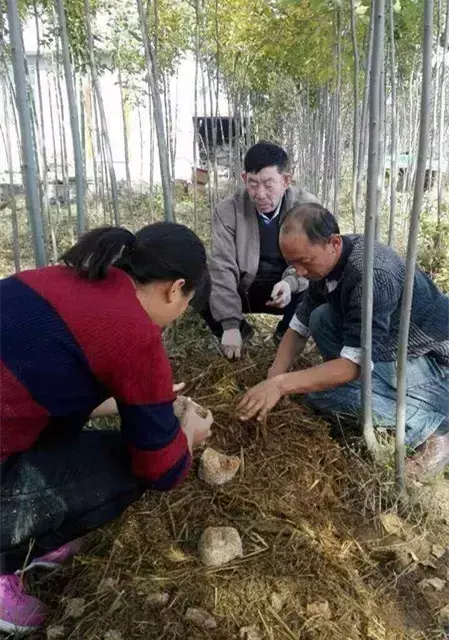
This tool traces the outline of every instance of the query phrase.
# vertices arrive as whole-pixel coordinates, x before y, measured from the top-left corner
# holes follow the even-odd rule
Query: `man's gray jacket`
[[[215,212],[212,223],[212,246],[209,264],[212,286],[210,305],[212,314],[217,321],[221,322],[224,330],[239,327],[243,316],[239,290],[247,291],[255,279],[258,270],[260,253],[259,231],[256,208],[249,198],[245,188],[219,203]],[[302,189],[290,187],[285,192],[280,213],[280,224],[288,211],[296,204],[312,203],[319,202],[313,195]],[[283,279],[289,283],[292,293],[298,293],[307,288],[308,282],[303,278],[298,278],[293,268],[289,267],[283,274]]]

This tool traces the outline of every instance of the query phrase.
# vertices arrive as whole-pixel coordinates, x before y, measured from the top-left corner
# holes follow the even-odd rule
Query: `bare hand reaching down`
[[[245,421],[255,417],[261,422],[280,400],[283,394],[279,384],[279,379],[275,377],[262,382],[246,392],[237,409],[241,420]]]

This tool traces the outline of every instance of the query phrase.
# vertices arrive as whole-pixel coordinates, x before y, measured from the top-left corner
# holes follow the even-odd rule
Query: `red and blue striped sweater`
[[[161,331],[149,318],[137,299],[133,284],[127,275],[113,267],[105,280],[91,282],[79,277],[73,269],[62,265],[22,272],[0,281],[1,327],[0,366],[0,460],[29,449],[47,433],[77,432],[84,426],[91,412],[107,398],[113,396],[118,403],[124,444],[130,450],[133,473],[153,489],[167,490],[179,483],[189,470],[191,461],[186,438],[173,411],[172,371],[162,343]]]

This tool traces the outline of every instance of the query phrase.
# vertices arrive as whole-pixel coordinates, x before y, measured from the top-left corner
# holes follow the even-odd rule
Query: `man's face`
[[[333,269],[337,263],[341,254],[342,240],[340,235],[332,235],[325,243],[311,243],[304,232],[291,232],[287,234],[280,233],[280,248],[283,255],[287,262],[293,266],[298,276],[307,278],[308,280],[315,281],[325,278]]]
[[[276,166],[264,167],[259,173],[243,173],[242,177],[251,201],[255,204],[256,208],[259,213],[268,213],[275,210],[279,204],[286,190],[290,183],[290,176],[281,172]]]

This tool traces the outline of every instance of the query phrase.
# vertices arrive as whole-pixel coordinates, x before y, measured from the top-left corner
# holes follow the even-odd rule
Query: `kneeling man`
[[[359,235],[341,235],[335,217],[320,204],[304,204],[293,207],[287,214],[280,230],[280,246],[285,259],[295,268],[296,274],[309,280],[309,287],[279,346],[275,360],[269,371],[268,379],[247,392],[239,407],[242,419],[263,418],[285,394],[302,394],[306,403],[335,416],[358,416],[361,410],[360,373],[362,346],[362,288],[364,237]],[[441,292],[427,275],[417,268],[415,274],[408,348],[407,377],[406,444],[414,450],[427,441],[427,447],[421,447],[414,461],[425,473],[437,473],[449,463],[449,298]],[[372,343],[372,400],[375,425],[379,427],[394,427],[396,422],[396,366],[401,306],[405,275],[405,261],[389,247],[376,243],[374,253]],[[313,338],[325,363],[303,370],[290,372],[293,363],[304,347],[309,336]]]

